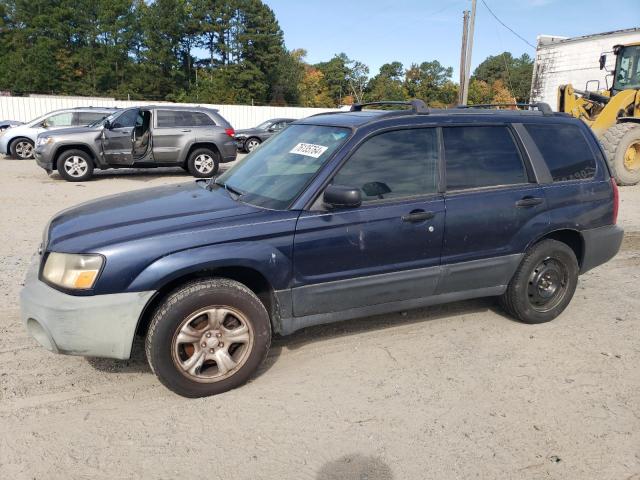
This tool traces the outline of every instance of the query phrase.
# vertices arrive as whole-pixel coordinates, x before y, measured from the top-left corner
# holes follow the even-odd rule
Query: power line
[[[503,26],[528,45],[534,49],[536,49],[536,47],[508,26],[501,20],[496,16],[494,12],[490,9],[485,0],[481,0],[483,4],[487,9],[492,16]]]

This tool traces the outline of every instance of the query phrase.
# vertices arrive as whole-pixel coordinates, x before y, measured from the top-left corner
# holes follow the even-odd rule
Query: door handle
[[[416,210],[408,214],[401,217],[402,221],[414,223],[423,221],[428,220],[434,217],[435,213],[431,211]]]
[[[181,132],[185,132],[185,133],[187,132],[191,132],[191,129],[182,129]]]
[[[524,197],[515,203],[516,207],[523,208],[532,207],[543,203],[544,199],[537,197]]]

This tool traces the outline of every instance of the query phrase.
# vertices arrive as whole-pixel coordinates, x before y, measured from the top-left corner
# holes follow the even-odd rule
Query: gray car
[[[220,163],[234,161],[237,154],[233,127],[215,110],[201,107],[179,106],[145,106],[122,110],[88,127],[71,129],[39,135],[36,144],[35,155],[38,165],[50,173],[55,170],[67,181],[85,181],[92,177],[94,169],[125,168],[149,168],[165,166],[180,166],[198,178],[210,177],[216,174]]]
[[[236,140],[239,149],[246,152],[251,152],[267,139],[287,126],[287,125],[296,120],[289,118],[277,118],[275,119],[268,120],[255,127],[247,129],[243,129],[236,131]]]

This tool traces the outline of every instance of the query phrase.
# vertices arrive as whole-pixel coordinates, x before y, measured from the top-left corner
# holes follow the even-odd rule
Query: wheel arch
[[[541,242],[541,241],[550,239],[558,241],[563,243],[573,250],[574,253],[578,262],[579,268],[582,268],[585,248],[584,241],[582,234],[577,230],[567,228],[550,231],[546,233],[530,243],[527,247],[527,250],[533,246]]]
[[[62,144],[55,150],[52,156],[52,166],[53,170],[57,170],[58,165],[58,161],[61,155],[65,152],[71,150],[78,150],[82,151],[86,153],[90,156],[93,163],[94,163],[94,167],[98,167],[97,157],[94,151],[88,146],[84,144]]]
[[[213,278],[223,278],[236,281],[246,286],[259,298],[269,315],[273,331],[279,331],[279,310],[277,298],[273,286],[263,273],[255,268],[246,266],[221,266],[203,269],[185,273],[163,284],[153,297],[148,301],[139,318],[135,333],[139,336],[145,336],[156,308],[175,290],[190,282]]]
[[[221,153],[219,149],[215,143],[211,142],[201,142],[195,141],[187,150],[186,148],[186,153],[179,163],[184,166],[186,166],[189,158],[194,151],[199,148],[207,148],[212,150],[218,155],[219,161],[222,159]]]

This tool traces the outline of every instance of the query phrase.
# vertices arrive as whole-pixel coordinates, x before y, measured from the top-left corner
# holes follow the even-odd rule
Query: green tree
[[[498,55],[487,57],[473,72],[472,80],[483,81],[492,86],[498,79],[502,81],[511,94],[510,97],[515,97],[518,102],[527,102],[530,94],[530,88],[533,69],[533,60],[526,53],[515,59],[510,52],[504,52]]]
[[[390,100],[395,101],[401,101],[407,99],[407,93],[403,85],[404,71],[402,63],[395,61],[395,62],[383,64],[380,68],[379,73],[370,80],[367,87],[367,98],[372,101]]]
[[[445,67],[436,60],[428,62],[423,62],[420,64],[412,64],[406,72],[404,86],[409,97],[422,99],[429,104],[441,106],[451,104],[456,101],[453,95],[455,84],[450,80],[453,72],[452,67]]]

